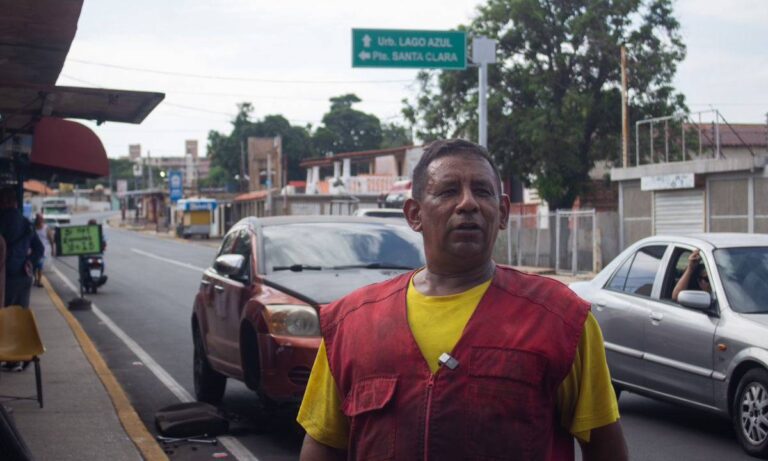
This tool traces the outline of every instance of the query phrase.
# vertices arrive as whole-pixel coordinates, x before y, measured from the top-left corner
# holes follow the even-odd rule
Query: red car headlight
[[[264,316],[270,333],[276,335],[281,335],[307,337],[311,337],[320,336],[320,328],[318,315],[314,309],[308,306],[300,305],[267,305],[264,311]]]

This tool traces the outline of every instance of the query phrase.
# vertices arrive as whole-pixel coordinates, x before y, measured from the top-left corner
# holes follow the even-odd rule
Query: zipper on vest
[[[430,420],[431,416],[431,407],[432,393],[436,378],[436,374],[430,374],[430,377],[427,383],[427,392],[426,407],[425,416],[424,439],[423,444],[424,454],[423,461],[428,461],[429,445]]]

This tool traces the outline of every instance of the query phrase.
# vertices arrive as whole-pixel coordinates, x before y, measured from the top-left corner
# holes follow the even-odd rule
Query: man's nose
[[[459,203],[457,206],[457,210],[460,212],[470,212],[478,210],[478,203],[474,194],[470,187],[463,187],[462,190]]]

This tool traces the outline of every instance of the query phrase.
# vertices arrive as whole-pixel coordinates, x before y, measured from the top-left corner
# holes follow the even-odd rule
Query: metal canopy
[[[165,98],[163,93],[87,88],[21,83],[9,83],[0,81],[0,122],[6,131],[14,133],[31,133],[36,122],[45,116],[94,120],[98,123],[110,121],[139,124]]]
[[[98,122],[112,121],[130,123],[140,123],[164,98],[164,94],[121,90],[68,87],[55,85],[77,30],[77,24],[84,0],[36,0],[32,2],[15,0],[0,0],[0,141],[7,136],[20,133],[32,133],[36,122],[46,116],[86,119]]]

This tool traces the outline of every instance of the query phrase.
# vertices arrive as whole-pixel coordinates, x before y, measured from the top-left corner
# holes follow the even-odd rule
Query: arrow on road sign
[[[370,47],[371,41],[372,40],[370,36],[369,35],[365,35],[362,40],[365,47]]]
[[[371,54],[367,52],[363,51],[358,55],[360,59],[364,61],[369,59],[371,58]]]

